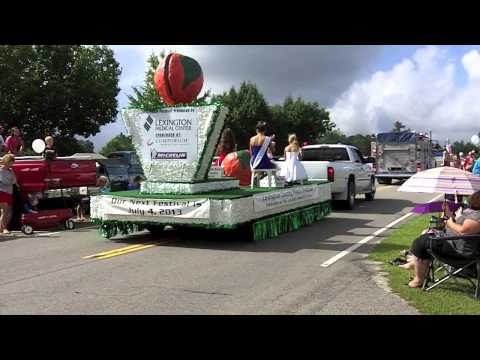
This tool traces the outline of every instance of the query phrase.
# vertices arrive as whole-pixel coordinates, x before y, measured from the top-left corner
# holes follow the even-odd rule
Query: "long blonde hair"
[[[296,135],[297,134],[290,134],[288,138],[288,142],[290,146],[294,148],[295,150],[299,150],[300,148]]]
[[[12,165],[15,161],[15,156],[13,154],[7,153],[9,154],[4,155],[1,160],[1,165]]]

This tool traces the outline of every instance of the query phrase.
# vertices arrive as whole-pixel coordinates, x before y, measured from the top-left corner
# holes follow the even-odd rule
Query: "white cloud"
[[[331,109],[331,117],[340,129],[348,134],[359,133],[367,134],[391,130],[394,121],[400,121],[415,130],[422,132],[432,130],[436,139],[443,141],[447,138],[453,140],[462,139],[466,140],[480,130],[480,103],[477,98],[480,93],[480,83],[474,80],[480,77],[480,54],[476,51],[471,51],[462,58],[462,63],[471,80],[461,87],[455,84],[455,71],[458,66],[449,57],[445,50],[432,46],[418,49],[412,57],[403,60],[388,71],[375,73],[366,81],[353,83],[337,100]]]
[[[471,79],[479,79],[480,77],[480,55],[479,51],[475,50],[472,50],[464,55],[462,59],[462,63],[470,78]]]

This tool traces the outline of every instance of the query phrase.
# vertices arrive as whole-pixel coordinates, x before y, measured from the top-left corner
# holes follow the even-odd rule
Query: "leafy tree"
[[[271,118],[271,111],[264,97],[257,88],[255,84],[248,82],[243,82],[237,92],[234,87],[222,95],[214,96],[212,100],[220,100],[228,107],[229,111],[226,120],[225,126],[231,128],[235,134],[238,149],[244,149],[248,148],[250,138],[255,132],[256,123],[259,121],[265,121],[271,126],[270,122]]]
[[[65,136],[67,137],[61,137],[55,138],[55,146],[58,156],[68,156],[72,155],[76,153],[89,153],[93,152],[93,146],[94,146],[92,142],[87,140],[80,140],[73,137]]]
[[[375,141],[376,137],[373,135],[366,135],[356,134],[358,135],[353,135],[348,137],[347,143],[351,145],[356,146],[364,156],[370,156],[371,152],[371,141]]]
[[[289,95],[281,106],[275,106],[271,109],[274,114],[273,125],[282,135],[278,140],[286,143],[288,137],[283,133],[295,133],[300,143],[307,142],[311,144],[315,143],[316,139],[322,136],[333,129],[335,125],[330,119],[329,113],[316,102],[308,102],[299,97],[295,100]]]
[[[289,134],[295,133],[300,143],[307,142],[314,143],[316,138],[334,128],[334,123],[330,121],[329,113],[316,102],[307,102],[300,98],[295,100],[291,97],[287,97],[282,105],[269,106],[255,84],[243,82],[238,91],[233,87],[227,92],[214,98],[222,101],[230,110],[226,120],[226,125],[234,131],[239,149],[248,147],[250,137],[254,135],[256,123],[262,121],[267,121],[267,134],[276,134],[276,154],[281,153],[287,144]]]
[[[133,95],[127,95],[130,105],[136,108],[142,108],[148,111],[153,111],[166,105],[158,94],[155,88],[154,79],[154,74],[160,63],[165,57],[165,51],[162,51],[158,56],[153,53],[148,57],[148,67],[145,73],[144,85],[141,87],[132,87]]]
[[[466,155],[469,151],[474,150],[478,153],[479,153],[480,149],[480,147],[475,145],[470,142],[465,143],[462,139],[462,141],[457,141],[452,144],[452,149],[455,154],[462,152]]]
[[[93,142],[89,140],[84,140],[80,139],[78,140],[77,140],[79,144],[83,149],[84,150],[83,152],[89,153],[93,153],[94,151],[94,146]]]
[[[122,133],[120,133],[120,134],[111,139],[110,141],[106,143],[100,151],[100,155],[107,156],[111,153],[115,151],[135,151],[132,141],[130,136],[127,136]]]
[[[118,63],[114,58],[112,50],[105,46],[53,45],[1,45],[0,50],[0,120],[10,127],[16,125],[21,129],[27,144],[36,138],[43,138],[47,135],[52,135],[58,138],[74,138],[75,134],[87,137],[99,132],[101,126],[115,121],[117,113],[117,96],[119,92],[118,83],[121,71]]]
[[[398,132],[396,133],[403,131],[410,131],[410,128],[406,128],[406,124],[405,126],[402,122],[399,121],[396,121],[393,126],[392,132]]]
[[[334,144],[338,143],[347,144],[348,140],[348,137],[342,132],[338,129],[334,129],[330,131],[329,131],[322,136],[318,138],[317,142],[321,144]]]
[[[133,93],[132,95],[127,95],[128,100],[131,107],[144,109],[146,111],[155,111],[160,108],[166,106],[163,100],[159,95],[155,87],[154,76],[156,70],[161,62],[166,56],[164,49],[159,55],[152,53],[147,60],[148,64],[146,72],[145,71],[144,85],[140,87],[132,87]],[[206,100],[210,95],[210,91],[208,90],[197,100],[201,101]]]

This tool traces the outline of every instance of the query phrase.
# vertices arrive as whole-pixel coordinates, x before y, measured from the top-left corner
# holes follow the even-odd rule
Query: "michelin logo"
[[[151,157],[152,159],[161,160],[165,160],[176,159],[174,160],[183,159],[187,159],[187,152],[158,152],[154,150],[151,153]]]

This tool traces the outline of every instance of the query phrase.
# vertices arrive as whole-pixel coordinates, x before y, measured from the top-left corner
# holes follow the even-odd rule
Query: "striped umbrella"
[[[427,193],[439,193],[465,195],[469,195],[480,190],[480,177],[466,171],[452,167],[445,166],[426,170],[418,173],[409,178],[397,191]]]

